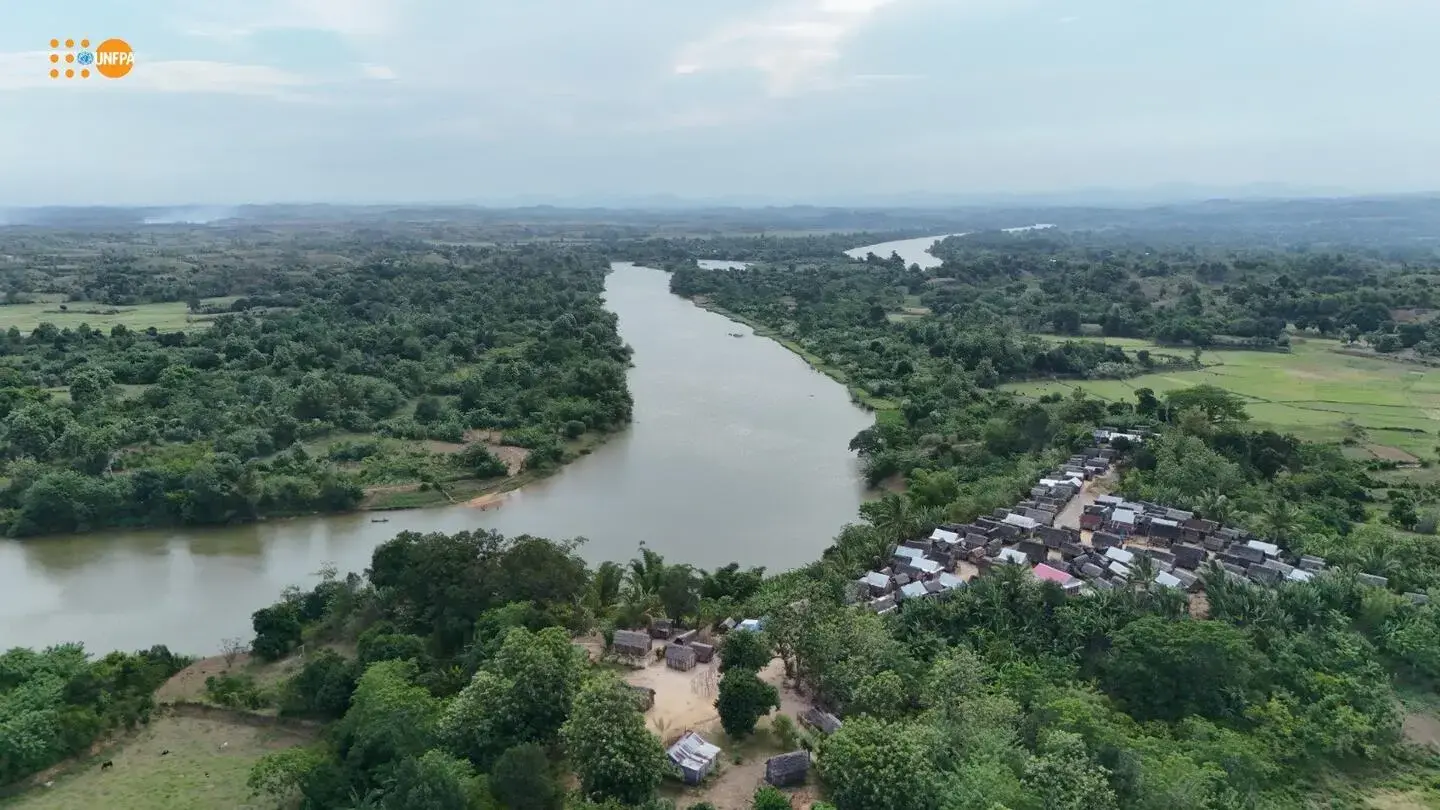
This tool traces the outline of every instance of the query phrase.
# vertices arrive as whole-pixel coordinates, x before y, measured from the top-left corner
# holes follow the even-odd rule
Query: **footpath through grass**
[[[1133,399],[1135,388],[1150,388],[1158,393],[1205,383],[1222,387],[1248,399],[1247,409],[1256,425],[1286,432],[1311,441],[1337,442],[1356,433],[1353,425],[1363,429],[1373,446],[1396,448],[1418,457],[1431,457],[1440,438],[1440,369],[1339,353],[1339,343],[1325,340],[1297,340],[1291,353],[1223,350],[1203,353],[1204,369],[1146,375],[1124,380],[1051,381],[1009,384],[1003,387],[1031,397],[1078,388],[1105,400]],[[1138,340],[1115,341],[1129,350],[1145,348],[1171,354],[1184,354],[1184,350],[1146,345]]]

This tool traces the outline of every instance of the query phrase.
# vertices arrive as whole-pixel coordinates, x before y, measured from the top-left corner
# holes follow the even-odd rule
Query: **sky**
[[[851,204],[902,194],[1022,194],[1177,183],[1229,188],[1261,183],[1366,193],[1440,190],[1439,2],[1435,0],[230,0],[67,0],[63,3],[6,3],[0,14],[0,205],[145,205],[298,202],[373,203],[604,200],[656,195]],[[124,38],[135,50],[135,67],[124,79],[50,79],[49,40]]]

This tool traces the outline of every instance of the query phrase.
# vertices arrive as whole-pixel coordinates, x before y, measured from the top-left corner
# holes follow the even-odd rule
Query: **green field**
[[[1202,370],[1150,374],[1125,380],[1056,381],[1009,384],[1003,387],[1031,397],[1078,387],[1105,400],[1133,399],[1135,388],[1149,387],[1158,393],[1201,384],[1213,384],[1247,398],[1247,410],[1255,424],[1316,441],[1339,441],[1355,433],[1351,425],[1363,428],[1371,445],[1396,448],[1421,457],[1433,456],[1440,434],[1440,369],[1341,354],[1335,341],[1297,340],[1291,353],[1240,351],[1205,352]],[[1106,339],[1125,348],[1184,353],[1153,346],[1143,341]]]
[[[0,304],[0,330],[7,330],[12,326],[27,334],[43,323],[50,323],[59,328],[75,328],[87,323],[91,328],[107,330],[117,324],[123,324],[131,330],[142,331],[152,327],[162,331],[184,330],[208,327],[213,315],[191,315],[185,302],[172,302],[126,306],[113,306],[84,302],[70,302],[62,312],[58,303]],[[206,303],[220,303],[232,300],[228,299],[209,299]]]
[[[55,779],[52,788],[36,787],[14,799],[0,804],[6,810],[69,810],[73,808],[103,808],[107,810],[155,810],[215,808],[243,810],[275,807],[274,801],[255,798],[246,784],[252,765],[267,752],[306,742],[305,738],[283,731],[186,717],[168,716],[156,719],[114,749],[77,764],[70,772]],[[113,768],[102,771],[99,766],[104,759],[114,762]]]

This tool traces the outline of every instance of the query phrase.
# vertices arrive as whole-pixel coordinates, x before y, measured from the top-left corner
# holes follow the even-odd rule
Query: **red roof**
[[[1035,566],[1032,572],[1037,579],[1047,580],[1062,585],[1068,584],[1074,579],[1071,575],[1042,563]]]

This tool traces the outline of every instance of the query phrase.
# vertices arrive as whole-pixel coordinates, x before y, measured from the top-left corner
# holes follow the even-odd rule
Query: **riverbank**
[[[503,503],[504,495],[551,477],[629,429],[628,425],[624,429],[599,433],[588,433],[565,444],[565,454],[560,462],[538,470],[522,470],[502,479],[481,479],[465,478],[444,482],[440,485],[429,485],[421,482],[367,488],[365,499],[360,506],[361,512],[380,512],[444,506],[466,505],[485,508]]]
[[[686,299],[696,306],[719,315],[731,321],[750,327],[755,335],[769,339],[782,346],[805,361],[812,369],[826,375],[846,388],[852,401],[859,406],[876,413],[896,410],[899,406],[895,402],[872,394],[863,388],[852,384],[844,371],[828,364],[821,358],[808,351],[801,345],[759,322],[719,306],[708,300],[706,296],[701,295]]]

